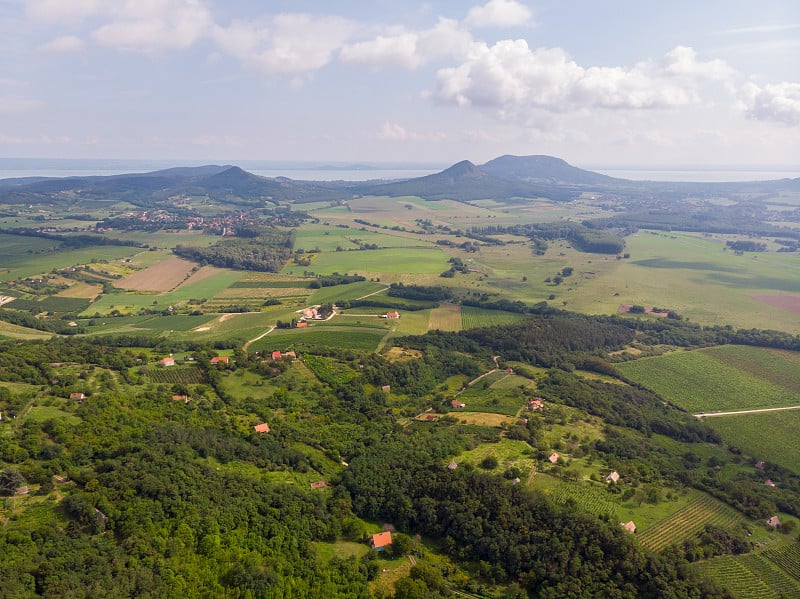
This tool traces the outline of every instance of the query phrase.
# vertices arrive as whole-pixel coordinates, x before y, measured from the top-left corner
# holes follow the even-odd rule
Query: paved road
[[[800,406],[792,406],[788,407],[784,407],[760,409],[747,410],[723,412],[716,412],[695,414],[694,416],[700,419],[710,417],[716,417],[733,415],[746,414],[769,412],[800,409]]]

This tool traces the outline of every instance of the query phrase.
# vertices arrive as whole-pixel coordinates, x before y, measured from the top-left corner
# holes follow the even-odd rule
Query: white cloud
[[[390,31],[369,40],[346,45],[340,50],[340,59],[344,62],[375,69],[388,68],[403,68],[414,69],[424,63],[437,58],[444,57],[463,59],[467,54],[473,42],[471,34],[460,26],[458,22],[452,19],[440,18],[436,26],[429,29],[416,32],[401,30]]]
[[[143,1],[125,0],[118,9],[111,12],[114,20],[94,30],[92,34],[94,41],[102,45],[125,51],[149,53],[166,49],[187,48],[209,33],[213,24],[211,13],[206,6],[197,0],[155,0]]]
[[[679,48],[672,51],[662,63],[640,63],[631,68],[611,67],[583,67],[570,58],[561,48],[530,49],[525,40],[502,40],[493,45],[475,44],[469,58],[458,66],[438,70],[438,88],[434,97],[442,102],[465,106],[477,106],[496,110],[502,116],[526,116],[537,110],[558,113],[595,108],[614,109],[649,109],[677,107],[699,102],[698,96],[692,80],[714,78],[730,74],[727,66],[721,62],[697,63],[692,50]]]
[[[767,25],[750,26],[719,31],[717,34],[722,35],[735,35],[750,34],[775,33],[800,29],[800,24],[793,24]]]
[[[238,59],[248,67],[267,75],[302,73],[318,69],[329,63],[335,50],[339,49],[355,28],[351,21],[338,17],[317,17],[306,14],[283,14],[259,23],[235,21],[228,27],[214,26],[213,38],[223,52]]]
[[[523,26],[532,24],[533,13],[528,7],[515,0],[490,0],[487,4],[471,8],[465,21],[469,25],[477,28],[484,27],[510,27]]]
[[[442,132],[429,132],[421,133],[408,130],[396,123],[392,123],[387,121],[383,125],[381,129],[376,133],[375,137],[380,140],[397,141],[421,141],[434,142],[445,141],[448,136]]]
[[[789,125],[800,125],[800,83],[783,82],[778,84],[770,84],[760,87],[753,83],[746,84],[742,90],[741,97],[742,105],[748,117],[752,119],[778,122]]]
[[[115,4],[112,0],[70,0],[27,0],[26,11],[29,17],[39,21],[55,23],[73,23],[80,22],[89,17],[103,12],[104,7]]]
[[[77,52],[83,49],[85,44],[81,39],[73,35],[65,35],[57,38],[38,47],[39,52],[46,54],[63,54]]]
[[[737,73],[723,60],[716,59],[705,62],[696,61],[696,53],[692,48],[684,46],[677,46],[665,55],[662,64],[665,73],[669,75],[682,76],[700,80],[728,80]]]

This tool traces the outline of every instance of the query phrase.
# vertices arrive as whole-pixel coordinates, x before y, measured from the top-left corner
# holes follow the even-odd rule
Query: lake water
[[[161,161],[125,160],[39,159],[0,158],[0,178],[105,176],[118,174],[147,172],[179,166],[200,166],[206,164],[235,164],[254,174],[266,177],[285,177],[297,180],[320,181],[354,181],[408,179],[435,173],[447,168],[448,164],[392,164],[370,163],[359,164],[286,162],[274,161]],[[700,168],[696,169],[680,168],[624,168],[594,167],[590,165],[583,168],[618,178],[634,180],[699,182],[722,182],[768,180],[800,177],[800,168],[761,169],[751,168]]]

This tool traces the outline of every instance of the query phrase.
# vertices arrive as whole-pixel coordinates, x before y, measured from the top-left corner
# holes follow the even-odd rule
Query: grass
[[[455,458],[457,463],[469,463],[476,467],[486,458],[490,456],[494,457],[498,463],[497,467],[486,472],[501,474],[512,466],[518,467],[527,477],[535,466],[535,459],[530,455],[531,447],[522,440],[501,439],[498,443],[484,443],[473,449],[465,452]]]
[[[356,299],[375,292],[383,290],[386,286],[380,283],[368,281],[364,281],[345,285],[340,285],[329,287],[324,287],[314,291],[312,296],[308,299],[310,303],[315,304],[334,303],[338,301],[343,301]]]
[[[359,558],[367,554],[370,548],[365,544],[347,541],[337,541],[332,543],[318,542],[314,544],[318,554],[323,561],[328,562],[334,558],[345,559],[352,557]]]
[[[462,321],[461,306],[456,304],[443,303],[440,307],[430,311],[429,322],[428,326],[429,330],[456,331],[460,331],[462,327]]]
[[[298,349],[318,347],[334,347],[367,351],[374,351],[386,333],[385,329],[374,329],[355,327],[342,326],[340,327],[312,327],[301,329],[276,330],[250,346],[249,351],[271,351],[274,346],[279,346],[288,349]]]
[[[714,351],[699,350],[687,352],[680,352],[618,364],[619,370],[627,377],[652,389],[674,404],[692,412],[766,408],[796,405],[800,403],[796,392],[767,378],[771,376],[777,380],[795,381],[797,376],[794,370],[788,367],[791,361],[783,360],[788,370],[779,377],[774,376],[783,369],[779,367],[771,374],[766,370],[762,373],[751,373],[741,369],[731,356],[736,356],[737,350],[720,350]],[[759,350],[753,348],[742,353],[749,356],[757,355]],[[769,353],[764,353],[763,360],[769,359]]]
[[[458,395],[457,399],[465,403],[469,411],[503,414],[510,416],[515,416],[525,402],[518,391],[520,386],[528,387],[532,384],[530,380],[514,375],[509,375],[501,371],[497,371],[482,378]]]
[[[800,428],[800,409],[779,412],[746,414],[709,418],[704,421],[721,435],[726,442],[743,450],[756,458],[777,464],[800,474],[800,446],[797,442],[797,432]]]
[[[41,422],[52,419],[68,424],[79,424],[82,420],[80,417],[53,406],[33,406],[28,410],[24,416],[24,421]]]

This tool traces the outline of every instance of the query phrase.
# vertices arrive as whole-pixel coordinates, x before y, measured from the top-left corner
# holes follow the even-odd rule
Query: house
[[[451,404],[453,408],[465,408],[466,404],[455,399],[451,401]]]
[[[254,430],[259,433],[266,433],[270,432],[270,428],[267,423],[262,423],[254,426]]]
[[[555,464],[559,459],[559,454],[555,452],[554,452],[549,456],[548,460],[552,463]]]
[[[454,458],[453,457],[447,467],[451,471],[456,469],[457,468],[457,464]]]
[[[400,317],[399,312],[395,311],[391,312],[389,312],[383,315],[382,314],[382,318],[391,319],[399,319]]]
[[[513,374],[513,368],[509,367],[508,367],[503,371],[507,374]]]
[[[272,360],[277,360],[281,359],[282,356],[281,351],[277,350],[272,352]]]
[[[327,482],[323,480],[319,480],[321,481],[311,482],[310,485],[311,489],[315,489],[326,488],[327,486]]]
[[[85,394],[81,392],[74,392],[69,394],[69,399],[74,400],[81,401],[85,399]]]
[[[391,386],[389,385],[383,385],[381,388],[382,391],[386,393],[389,393],[391,390]]]
[[[229,364],[230,358],[225,356],[217,356],[219,357],[215,357],[211,358],[210,363],[215,365],[224,364]]]
[[[606,482],[616,483],[619,481],[620,477],[619,473],[616,471],[612,471],[605,479]]]
[[[776,485],[771,479],[767,479],[764,483],[766,486],[771,487],[776,487]]]
[[[777,516],[773,516],[766,521],[767,526],[769,526],[775,528],[781,526],[781,522]]]
[[[15,494],[18,495],[25,495],[29,493],[29,488],[27,485],[23,485],[16,489]]]
[[[293,359],[296,359],[297,357],[296,352],[293,351],[283,352],[283,357],[289,357]]]
[[[383,551],[384,549],[392,544],[391,533],[389,530],[384,532],[378,533],[373,535],[369,542],[370,546],[377,551]]]
[[[760,460],[755,463],[754,467],[759,470],[763,470],[765,466],[765,462],[761,460]]]
[[[161,366],[166,367],[173,366],[175,365],[175,361],[173,357],[169,356],[170,357],[165,357],[160,360],[159,362]]]
[[[77,327],[78,325],[78,323],[74,321],[70,321],[68,324],[68,326],[73,327]]]
[[[528,401],[527,408],[530,411],[537,411],[543,409],[543,400],[540,398],[535,398]]]
[[[184,403],[188,403],[190,398],[186,395],[173,395],[172,398],[173,401],[183,401]]]
[[[308,322],[304,321],[300,321],[296,323],[296,328],[300,328],[309,327]]]
[[[520,483],[521,481],[522,480],[518,477],[516,477],[511,481],[512,483],[512,485],[516,485]]]
[[[627,532],[632,534],[636,532],[636,527],[633,521],[631,521],[621,524],[622,528]]]

